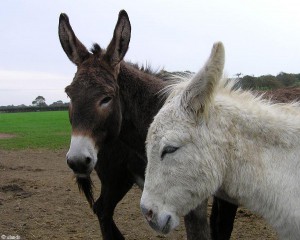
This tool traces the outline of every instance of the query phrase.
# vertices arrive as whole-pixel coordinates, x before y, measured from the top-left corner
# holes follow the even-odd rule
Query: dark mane
[[[101,49],[100,45],[98,43],[94,43],[91,49],[89,50],[95,55],[100,55],[102,50]]]
[[[163,80],[167,80],[170,79],[170,74],[162,68],[158,68],[154,70],[151,65],[152,64],[147,64],[149,63],[139,65],[138,63],[133,63],[129,61],[127,63],[132,66],[138,70],[139,70],[147,74],[149,74],[153,76],[157,77]]]
[[[170,79],[170,74],[162,68],[158,68],[154,70],[151,65],[152,64],[145,63],[147,64],[141,64],[141,65],[137,63],[133,63],[129,61],[126,62],[138,70],[139,70],[143,72],[154,76],[159,78],[163,80],[167,80]],[[94,43],[90,50],[94,55],[98,55],[99,56],[102,52],[102,50],[99,44],[98,43]]]
[[[170,79],[170,74],[162,68],[158,68],[154,70],[151,65],[152,64],[145,63],[147,64],[143,64],[133,63],[129,61],[127,63],[137,69],[143,72],[154,76],[159,78],[163,80],[167,80]],[[99,56],[102,52],[102,50],[99,44],[98,43],[94,43],[90,50],[94,55],[98,55]]]

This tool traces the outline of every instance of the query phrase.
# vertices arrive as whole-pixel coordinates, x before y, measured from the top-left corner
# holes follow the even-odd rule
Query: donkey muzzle
[[[140,206],[142,212],[148,223],[151,227],[152,228],[156,231],[163,234],[167,234],[176,227],[179,223],[178,219],[172,214],[165,211],[158,212],[148,207],[146,207],[142,202]]]
[[[72,136],[71,141],[70,148],[66,156],[66,160],[68,165],[73,171],[77,176],[82,177],[88,176],[91,173],[95,166],[97,161],[97,150],[95,147],[94,141],[89,137],[85,136]]]

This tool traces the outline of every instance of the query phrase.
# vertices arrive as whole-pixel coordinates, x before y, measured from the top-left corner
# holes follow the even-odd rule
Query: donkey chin
[[[88,178],[91,173],[93,170],[97,162],[97,158],[98,150],[95,146],[95,143],[91,137],[85,136],[75,135],[77,136],[72,136],[69,150],[66,156],[67,163],[69,167],[73,170],[74,173],[77,178]]]
[[[143,192],[143,194],[140,206],[142,212],[148,223],[154,230],[163,234],[167,234],[177,227],[179,225],[180,221],[178,215],[172,212],[173,211],[164,210],[162,206],[158,206],[157,201],[154,205],[149,201],[148,201]]]

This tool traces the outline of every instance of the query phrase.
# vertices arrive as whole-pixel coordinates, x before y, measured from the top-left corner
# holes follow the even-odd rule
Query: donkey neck
[[[293,127],[283,116],[279,116],[280,112],[268,107],[262,105],[258,102],[255,110],[249,110],[236,106],[231,105],[230,112],[224,105],[219,107],[219,113],[216,115],[222,115],[224,120],[222,126],[217,127],[224,133],[215,133],[219,136],[226,134],[227,144],[223,149],[224,159],[227,159],[224,181],[221,190],[225,191],[228,195],[249,209],[258,213],[264,217],[277,231],[282,239],[289,239],[297,234],[296,229],[300,229],[300,204],[298,200],[300,197],[300,190],[297,183],[300,181],[300,163],[299,159],[300,153],[300,132],[299,127]]]
[[[300,150],[291,150],[290,154],[285,154],[279,151],[268,150],[263,154],[269,157],[257,165],[260,156],[256,159],[249,160],[241,159],[234,163],[228,164],[228,170],[221,189],[229,196],[237,201],[241,205],[258,214],[265,218],[268,223],[277,231],[281,239],[295,239],[299,236],[300,222],[300,205],[299,200],[300,196],[299,183],[300,179],[299,174],[300,169],[298,163],[298,168],[293,160],[289,161],[292,158],[300,154]],[[279,161],[286,161],[285,164],[278,164]],[[278,161],[272,161],[276,158]]]
[[[144,149],[144,145],[148,128],[156,114],[164,102],[164,96],[159,95],[159,91],[163,89],[167,84],[161,79],[137,69],[129,64],[122,62],[121,65],[118,80],[122,110],[123,117],[122,128],[120,136],[123,141],[132,143],[133,138],[137,138],[136,141],[142,141],[138,145]]]

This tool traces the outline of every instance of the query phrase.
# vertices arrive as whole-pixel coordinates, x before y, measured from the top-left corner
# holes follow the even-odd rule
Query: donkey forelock
[[[116,76],[114,72],[108,70],[108,67],[102,62],[97,55],[92,55],[89,59],[84,62],[78,69],[72,82],[69,86],[66,87],[66,92],[72,100],[72,96],[76,96],[82,91],[89,91],[90,96],[90,90],[94,89],[95,94],[98,93],[107,94],[111,94],[115,95],[116,91],[118,90],[118,86]]]

